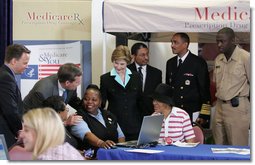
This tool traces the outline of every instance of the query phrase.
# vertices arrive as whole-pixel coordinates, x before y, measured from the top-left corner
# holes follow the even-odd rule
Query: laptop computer
[[[144,116],[140,132],[139,131],[139,135],[138,140],[128,141],[122,143],[118,143],[115,145],[121,147],[138,148],[142,148],[150,146],[154,146],[156,145],[159,138],[164,116],[162,115],[155,115],[153,116]]]
[[[0,134],[0,160],[8,160],[9,159],[8,150],[6,143],[5,138],[3,134]]]

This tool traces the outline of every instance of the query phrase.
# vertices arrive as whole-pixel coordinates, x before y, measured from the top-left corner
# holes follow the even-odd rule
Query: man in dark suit
[[[191,53],[188,48],[190,41],[189,36],[185,33],[177,33],[173,35],[171,42],[172,44],[171,46],[173,54],[177,54],[178,55],[168,60],[166,66],[166,84],[168,84],[172,87],[173,91],[173,95],[174,101],[176,106],[181,108],[187,111],[190,116],[191,120],[194,112],[200,111],[199,117],[195,120],[204,127],[209,128],[210,110],[210,82],[208,68],[207,64],[205,60]]]
[[[22,124],[21,119],[23,112],[23,108],[22,99],[21,95],[20,90],[17,84],[15,74],[21,74],[26,69],[30,58],[30,51],[25,46],[17,44],[7,46],[4,63],[0,69],[0,134],[4,134],[8,148],[12,146],[16,142],[19,132],[22,128]]]
[[[148,64],[149,60],[149,50],[147,46],[145,44],[141,43],[136,43],[132,46],[131,51],[131,55],[132,53],[134,61],[132,64],[128,65],[128,68],[132,71],[138,72],[142,78],[141,78],[143,90],[142,95],[141,101],[142,105],[141,104],[142,111],[141,109],[142,113],[143,116],[150,115],[154,112],[151,95],[154,91],[158,84],[162,83],[162,71],[156,68],[151,66]],[[138,69],[141,68],[140,70]]]
[[[37,82],[28,94],[24,99],[23,101],[25,110],[27,111],[33,108],[43,107],[42,106],[42,102],[49,97],[52,96],[56,95],[63,96],[64,99],[66,104],[68,104],[74,108],[74,109],[78,109],[80,101],[80,98],[77,97],[77,86],[81,85],[82,72],[80,68],[76,65],[71,63],[66,63],[59,68],[58,73],[47,77],[42,79]]]

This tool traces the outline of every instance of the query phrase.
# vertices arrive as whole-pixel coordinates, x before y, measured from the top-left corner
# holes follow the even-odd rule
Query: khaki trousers
[[[215,110],[215,113],[213,118],[212,127],[212,131],[214,139],[216,144],[229,145],[236,145],[247,146],[248,144],[251,115],[251,106],[249,101],[247,97],[239,97],[239,106],[237,107],[232,107],[230,101],[225,102],[221,101],[223,100],[217,99]]]

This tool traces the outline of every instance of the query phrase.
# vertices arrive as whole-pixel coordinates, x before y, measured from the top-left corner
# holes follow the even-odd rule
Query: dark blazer
[[[182,65],[178,70],[177,65],[177,56],[174,57],[168,60],[166,66],[166,84],[168,84],[172,87],[173,91],[173,95],[174,101],[176,106],[181,108],[188,112],[192,120],[192,113],[201,110],[202,104],[210,104],[210,82],[208,68],[207,64],[205,60],[191,53],[189,53]]]
[[[22,129],[22,124],[21,119],[23,112],[23,107],[21,94],[18,86],[16,82],[15,77],[13,73],[10,69],[10,68],[5,65],[3,65],[0,69],[0,134],[4,134],[5,138],[8,148],[12,146],[16,141],[15,137],[17,136],[18,131]]]
[[[38,81],[30,91],[23,101],[25,110],[26,111],[32,108],[35,108],[42,107],[42,102],[50,96],[59,95],[58,83],[58,79],[56,74],[49,76]],[[68,90],[67,93],[67,98],[65,102],[74,108],[77,109],[79,108],[80,98],[77,97],[77,93],[76,90]]]
[[[86,122],[88,126],[92,133],[96,135],[98,138],[104,140],[102,141],[111,140],[117,143],[118,141],[118,135],[117,126],[118,126],[116,117],[109,111],[102,109],[100,109],[101,112],[106,126],[105,126],[99,121],[95,118],[90,115],[85,109],[79,109],[77,112],[77,114],[82,116],[84,121]],[[81,150],[92,148],[97,149],[97,147],[90,145],[90,144],[87,139],[84,138],[82,143],[80,143]]]
[[[100,77],[100,88],[103,101],[102,106],[103,108],[107,100],[108,102],[108,107],[107,109],[115,115],[120,126],[126,138],[126,140],[137,140],[139,133],[141,125],[141,113],[138,106],[139,102],[139,99],[141,95],[141,88],[140,79],[138,73],[134,73],[130,74],[130,79],[125,88],[122,86],[114,79],[116,77],[110,75],[110,71]]]
[[[142,104],[141,108],[142,112],[142,116],[150,115],[154,112],[153,103],[152,105],[152,100],[151,96],[158,84],[162,83],[162,71],[156,68],[149,65],[147,65],[146,76],[144,87],[144,90],[142,94]],[[136,67],[135,63],[131,63],[133,64],[128,65],[128,67],[131,71],[138,72],[137,68]]]

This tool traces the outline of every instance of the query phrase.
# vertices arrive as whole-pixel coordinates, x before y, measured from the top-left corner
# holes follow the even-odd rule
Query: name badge
[[[108,117],[108,120],[109,124],[112,124],[112,119]]]
[[[173,141],[172,141],[171,137],[165,137],[165,143],[168,145],[172,144]]]

